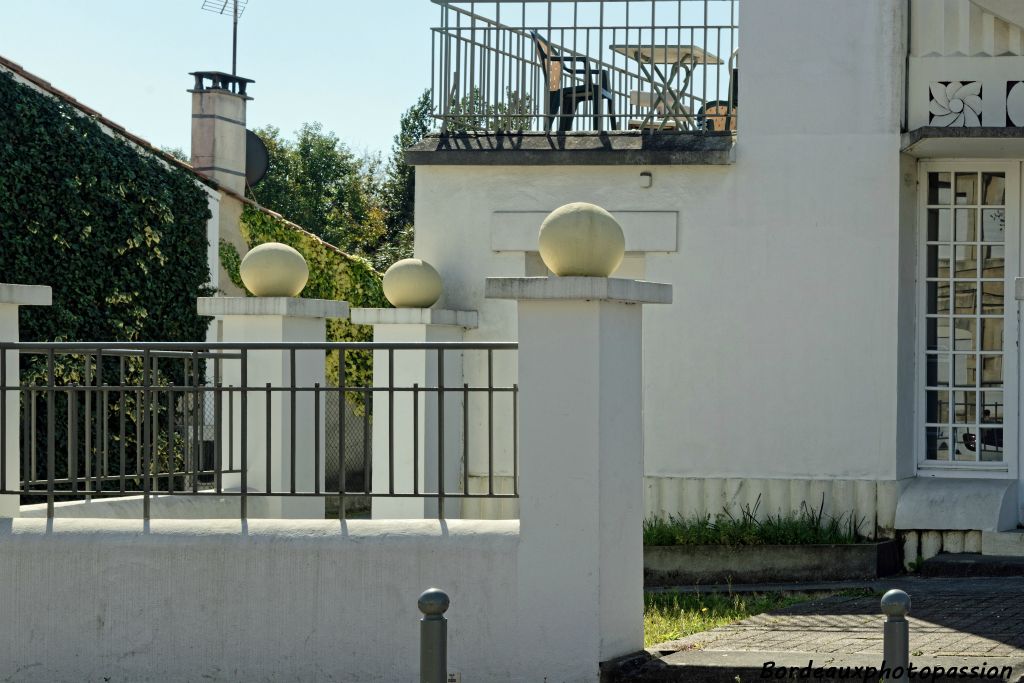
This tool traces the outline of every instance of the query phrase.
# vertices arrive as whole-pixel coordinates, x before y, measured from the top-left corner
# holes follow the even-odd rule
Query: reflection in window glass
[[[952,196],[951,191],[951,174],[947,172],[929,173],[928,204],[950,204]]]
[[[974,209],[957,209],[955,212],[955,240],[959,242],[972,242],[977,240],[977,211]]]
[[[1001,208],[999,209],[983,209],[981,213],[981,240],[985,242],[1003,242],[1005,239],[1005,210]]]
[[[974,173],[956,173],[955,203],[959,205],[970,205],[977,204],[977,190],[978,174]]]
[[[1005,174],[1001,173],[982,173],[982,203],[986,205],[1003,205],[1005,202]]]

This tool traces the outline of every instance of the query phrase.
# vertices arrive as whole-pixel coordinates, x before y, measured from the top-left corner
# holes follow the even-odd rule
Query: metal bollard
[[[442,589],[430,588],[422,593],[418,600],[418,608],[424,615],[421,620],[420,633],[420,683],[446,683],[447,677],[447,621],[444,615],[450,604],[449,596]]]
[[[886,618],[884,625],[883,656],[883,666],[887,671],[884,681],[909,681],[908,669],[909,665],[909,625],[906,618],[911,606],[910,596],[902,590],[894,589],[885,593],[880,602],[881,609]]]

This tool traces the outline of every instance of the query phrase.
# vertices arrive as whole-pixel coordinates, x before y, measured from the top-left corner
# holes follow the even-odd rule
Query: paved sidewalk
[[[880,613],[878,597],[831,596],[750,618],[741,622],[660,645],[649,650],[660,659],[622,670],[623,675],[612,680],[705,681],[727,681],[731,683],[768,679],[768,674],[781,679],[779,667],[809,667],[807,677],[814,679],[813,667],[822,667],[827,675],[829,666],[881,666],[883,618]],[[1024,577],[989,579],[928,579],[908,577],[860,584],[880,592],[896,586],[911,594],[910,629],[911,662],[918,667],[969,668],[1012,668],[1012,676],[995,678],[928,678],[923,680],[1001,680],[1024,681]],[[788,590],[807,590],[809,586],[787,586]],[[828,584],[814,584],[816,590],[833,588]],[[780,590],[778,584],[760,589]],[[766,662],[775,662],[775,669],[765,667]],[[842,584],[835,589],[847,589],[854,586]],[[732,587],[744,591],[757,587]],[[871,680],[863,675],[852,680]]]

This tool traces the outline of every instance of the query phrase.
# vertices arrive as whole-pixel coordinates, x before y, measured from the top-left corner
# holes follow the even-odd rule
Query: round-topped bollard
[[[429,308],[437,302],[442,292],[442,278],[434,267],[422,259],[410,258],[397,261],[385,272],[383,279],[383,292],[388,301],[397,308]]]
[[[889,617],[905,617],[909,612],[911,604],[910,596],[904,591],[897,589],[892,589],[885,593],[881,599],[880,606],[883,614]]]
[[[450,606],[450,598],[443,590],[436,588],[430,588],[423,592],[418,599],[418,608],[425,616],[438,616],[444,614]]]
[[[549,270],[559,277],[574,276],[608,277],[618,268],[624,256],[625,250],[624,234],[618,221],[605,209],[590,203],[576,202],[560,207],[547,216],[541,226],[539,236],[539,253]]]
[[[251,249],[242,260],[239,271],[243,283],[248,291],[259,297],[296,297],[302,290],[308,281],[309,271],[305,258],[296,250],[288,245],[276,242],[268,242]]]

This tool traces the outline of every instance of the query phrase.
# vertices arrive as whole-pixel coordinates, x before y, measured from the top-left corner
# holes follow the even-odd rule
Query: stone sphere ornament
[[[605,209],[590,203],[576,202],[560,207],[547,216],[540,227],[539,240],[539,250],[541,258],[550,271],[559,277],[574,276],[608,277],[618,268],[625,254],[625,242],[622,228],[615,218]]]
[[[383,292],[388,301],[394,306],[400,308],[429,308],[437,302],[442,292],[442,279],[437,270],[427,262],[420,259],[411,258],[397,261],[385,273],[383,279]]]
[[[309,271],[304,257],[295,249],[285,244],[274,242],[269,242],[260,245],[249,251],[242,260],[239,273],[245,287],[254,295],[260,297],[296,297],[302,290],[308,281]]]

